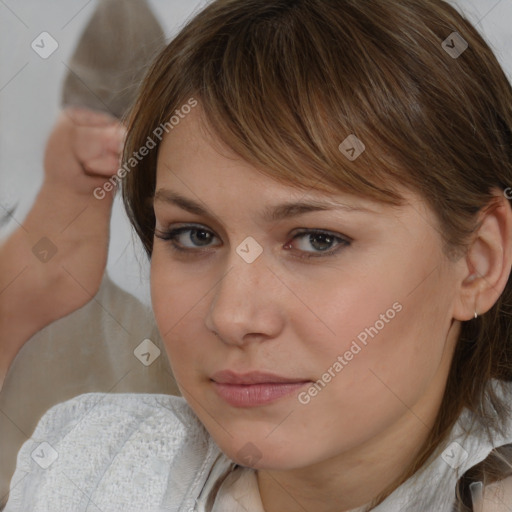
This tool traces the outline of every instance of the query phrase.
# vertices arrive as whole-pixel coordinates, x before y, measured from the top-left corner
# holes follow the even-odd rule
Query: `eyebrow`
[[[338,210],[342,210],[352,212],[377,213],[375,210],[361,206],[357,206],[334,202],[328,202],[317,200],[310,200],[298,202],[289,202],[270,207],[263,211],[262,217],[265,222],[270,223],[290,218],[311,212],[319,211]],[[159,189],[154,196],[154,202],[161,202],[174,205],[193,214],[201,216],[209,216],[214,217],[209,210],[197,202],[168,189]]]

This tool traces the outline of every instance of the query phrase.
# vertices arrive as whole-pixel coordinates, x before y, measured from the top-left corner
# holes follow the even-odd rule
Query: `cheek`
[[[199,364],[201,356],[204,352],[205,337],[204,326],[204,309],[209,299],[208,293],[210,289],[207,279],[188,272],[181,266],[173,264],[162,249],[158,249],[153,252],[151,263],[151,298],[155,319],[166,349],[176,379],[180,381],[193,375],[192,365]]]
[[[406,261],[385,272],[370,272],[365,276],[361,273],[355,278],[348,276],[327,294],[315,296],[323,298],[312,305],[322,319],[313,322],[302,320],[299,324],[303,330],[297,334],[299,340],[310,340],[309,345],[304,345],[303,358],[314,365],[316,379],[320,379],[320,391],[311,391],[316,396],[323,395],[329,402],[333,397],[361,413],[361,403],[379,404],[378,392],[382,395],[381,400],[387,398],[399,404],[400,400],[393,393],[397,395],[407,403],[412,403],[426,388],[438,371],[445,355],[446,335],[450,325],[450,282],[440,269],[428,274],[436,265],[417,261]]]
[[[329,327],[329,331],[324,327],[322,336],[311,322],[302,322],[303,332],[298,336],[303,340],[315,340],[306,349],[302,357],[311,364],[313,379],[317,382],[305,391],[298,400],[307,408],[311,407],[317,410],[310,416],[316,418],[331,418],[336,415],[338,426],[346,432],[353,431],[352,426],[376,424],[375,418],[387,414],[389,403],[383,393],[385,388],[372,371],[385,380],[406,355],[404,333],[408,306],[397,300],[398,294],[392,288],[383,285],[378,294],[375,290],[376,284],[374,280],[360,279],[352,283],[348,282],[321,304],[322,319]]]
[[[322,362],[321,366],[326,370],[341,356],[351,365],[355,365],[357,361],[363,361],[367,364],[367,359],[371,352],[370,347],[386,345],[390,348],[399,342],[397,324],[402,323],[404,315],[399,283],[391,277],[361,271],[352,273],[340,272],[336,279],[322,279],[317,286],[306,288],[298,282],[294,284],[294,289],[310,311],[306,311],[303,305],[290,311],[294,327],[300,331],[296,333],[296,339],[311,353],[312,361]]]
[[[314,417],[327,417],[332,410],[340,411],[338,418],[343,427],[358,437],[353,425],[366,426],[360,432],[369,428],[378,431],[416,404],[432,385],[441,387],[446,360],[449,353],[445,347],[446,334],[450,324],[449,305],[449,295],[443,296],[440,292],[444,285],[441,276],[434,275],[411,294],[410,280],[391,280],[377,292],[372,293],[363,283],[346,290],[346,294],[337,296],[339,314],[330,313],[331,324],[336,326],[337,340],[334,344],[325,343],[317,347],[318,386],[309,389],[309,396],[303,395],[303,402],[308,401],[316,409]]]

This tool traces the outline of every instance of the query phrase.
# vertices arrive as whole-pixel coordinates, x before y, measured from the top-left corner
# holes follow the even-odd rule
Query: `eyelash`
[[[295,234],[292,240],[302,237],[320,235],[328,236],[338,243],[335,249],[329,251],[313,253],[299,256],[294,256],[303,259],[308,259],[322,257],[328,257],[336,255],[342,248],[350,245],[351,241],[348,239],[327,231],[313,229],[311,230],[306,230]],[[187,254],[206,252],[206,251],[200,249],[184,248],[179,246],[175,241],[178,236],[189,231],[192,232],[198,232],[202,231],[215,236],[211,231],[199,226],[186,226],[163,232],[159,232],[155,229],[155,236],[162,240],[171,242],[170,246],[172,250],[182,253],[189,253]]]

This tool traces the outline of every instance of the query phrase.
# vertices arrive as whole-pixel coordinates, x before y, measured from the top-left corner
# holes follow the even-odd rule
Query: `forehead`
[[[404,207],[394,207],[374,200],[338,190],[329,191],[280,180],[265,173],[241,158],[226,145],[211,131],[200,106],[197,106],[164,136],[158,155],[156,192],[165,189],[196,200],[217,197],[224,201],[246,199],[248,207],[253,201],[259,204],[264,201],[270,203],[285,200],[308,201],[312,203],[319,201],[342,204],[354,209],[358,207],[375,212],[380,212]],[[407,203],[422,201],[417,195],[404,188],[402,191]],[[160,194],[164,199],[167,194]]]
[[[197,106],[174,126],[169,131],[164,137],[159,149],[158,162],[158,171],[164,171],[168,167],[172,166],[173,170],[177,170],[185,166],[189,168],[197,162],[207,159],[211,167],[222,162],[225,166],[227,161],[239,165],[243,164],[242,160],[210,130],[201,107]]]

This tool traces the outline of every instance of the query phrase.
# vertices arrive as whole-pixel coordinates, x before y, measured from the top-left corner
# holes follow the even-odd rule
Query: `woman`
[[[511,315],[512,211],[505,192],[512,181],[512,89],[492,52],[474,28],[442,0],[331,0],[217,0],[196,16],[158,57],[143,84],[131,116],[122,174],[126,208],[151,260],[153,308],[182,396],[86,394],[51,409],[20,452],[7,510],[149,510],[285,512],[398,511],[507,510],[512,503],[510,492],[512,429],[509,410],[512,370]]]

